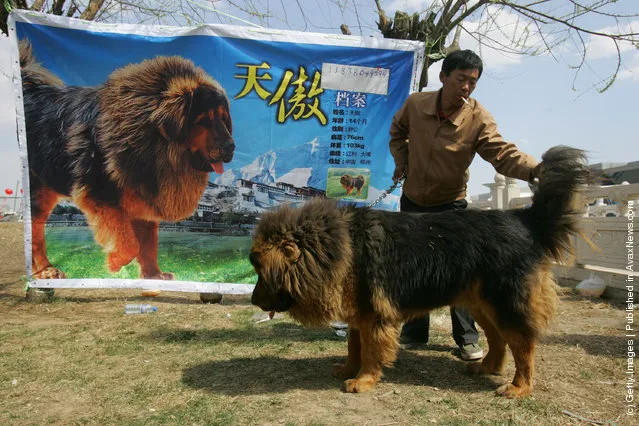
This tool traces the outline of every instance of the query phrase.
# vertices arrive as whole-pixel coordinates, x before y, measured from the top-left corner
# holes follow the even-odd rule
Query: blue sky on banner
[[[511,55],[488,48],[481,48],[481,55],[485,62],[485,71],[473,96],[486,106],[495,117],[503,135],[523,150],[538,158],[550,147],[559,144],[568,144],[588,150],[592,162],[626,162],[639,160],[639,138],[635,129],[637,102],[639,95],[639,54],[635,46],[622,46],[623,63],[618,80],[612,88],[601,94],[590,87],[614,71],[616,56],[614,45],[606,40],[587,40],[589,64],[574,81],[574,71],[569,67],[576,64],[578,59],[575,46],[568,44],[553,58],[549,56],[530,57]],[[296,2],[267,1],[262,3],[268,6],[269,16],[261,19],[237,12],[222,1],[200,2],[265,27],[277,29],[290,29],[339,34],[339,24],[347,23],[354,35],[380,36],[375,26],[376,14],[373,0],[356,0],[352,2],[338,2],[341,6],[330,0],[303,1],[303,15]],[[20,176],[14,124],[14,99],[9,78],[10,73],[6,39],[0,37],[0,189],[14,187]],[[482,185],[493,181],[494,169],[478,156],[471,167],[470,195],[488,191]],[[415,11],[424,10],[429,1],[398,0],[381,2],[389,17],[396,9]],[[207,22],[245,25],[218,13],[203,10],[202,15]],[[635,0],[619,0],[615,6],[615,11],[621,13],[635,13],[639,11]],[[431,67],[429,74],[429,91],[440,88],[438,77],[440,62]],[[610,28],[610,22],[601,17],[593,16],[590,22],[592,28],[605,31]],[[514,27],[515,15],[503,13],[498,16],[500,26],[507,29]],[[462,33],[461,47],[479,50],[477,41],[467,33]],[[621,28],[637,31],[639,20],[618,23]],[[465,27],[472,31],[479,24],[468,20]],[[350,3],[358,4],[357,14]],[[132,18],[124,16],[125,21],[133,22]],[[387,111],[390,117],[396,111]]]

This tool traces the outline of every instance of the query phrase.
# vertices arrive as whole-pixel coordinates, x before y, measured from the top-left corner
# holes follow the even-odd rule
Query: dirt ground
[[[534,396],[516,402],[496,396],[493,390],[513,377],[514,368],[511,356],[504,376],[479,378],[464,375],[464,364],[451,353],[450,319],[444,309],[433,314],[430,346],[421,350],[401,351],[394,368],[386,370],[384,379],[374,391],[359,396],[340,392],[340,382],[329,375],[330,365],[346,355],[346,342],[329,329],[306,330],[285,318],[255,325],[256,310],[243,297],[226,297],[221,305],[201,305],[196,294],[166,293],[151,301],[159,307],[157,316],[126,316],[121,313],[124,303],[149,302],[135,290],[57,290],[54,303],[32,303],[24,300],[24,260],[22,223],[0,223],[0,406],[1,424],[369,424],[374,425],[451,424],[638,424],[626,412],[627,348],[624,327],[627,318],[622,305],[577,297],[565,289],[557,317],[537,351]]]

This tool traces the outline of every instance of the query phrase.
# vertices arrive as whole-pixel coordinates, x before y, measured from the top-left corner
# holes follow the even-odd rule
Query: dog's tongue
[[[223,162],[219,162],[215,163],[211,163],[212,168],[214,169],[215,173],[219,174],[223,174],[224,172],[224,167]]]

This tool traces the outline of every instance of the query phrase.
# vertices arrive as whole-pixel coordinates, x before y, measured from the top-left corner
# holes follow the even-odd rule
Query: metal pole
[[[16,188],[14,194],[14,200],[13,213],[16,214],[16,201],[17,203],[19,185],[20,181],[18,180],[16,184]]]

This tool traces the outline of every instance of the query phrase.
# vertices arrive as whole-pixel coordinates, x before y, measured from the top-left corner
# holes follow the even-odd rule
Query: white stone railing
[[[635,281],[639,284],[639,269],[629,262],[629,253],[632,258],[635,253],[639,253],[639,238],[634,237],[634,232],[629,233],[629,229],[634,230],[634,215],[639,209],[639,183],[631,184],[624,183],[620,185],[604,186],[588,186],[582,194],[584,216],[579,226],[584,237],[576,237],[574,242],[575,250],[574,264],[568,266],[556,265],[555,272],[558,277],[578,282],[594,274],[603,279],[607,286],[607,295],[611,297],[623,297],[627,292],[627,285]],[[522,196],[516,180],[496,175],[495,183],[485,184],[491,191],[491,199],[471,202],[470,206],[482,209],[514,209],[524,207],[531,204],[531,197],[527,194]],[[584,238],[588,238],[595,247],[591,246]],[[627,270],[630,264],[632,270]]]
[[[510,178],[506,178],[500,174],[495,174],[495,183],[483,184],[490,189],[490,199],[472,202],[471,206],[475,208],[484,209],[502,209],[521,208],[531,203],[531,197],[528,195],[522,195],[516,179]]]
[[[588,187],[584,194],[585,202],[589,204],[588,209],[588,217],[609,216],[621,216],[628,216],[628,202],[631,201],[639,202],[639,183],[630,184],[624,183],[619,185],[605,186],[592,186]]]
[[[583,200],[586,217],[612,217],[627,216],[628,200],[639,200],[639,183],[632,184],[624,183],[619,185],[603,186],[590,186],[583,192]],[[507,178],[499,174],[495,174],[495,183],[483,184],[490,189],[490,198],[486,200],[473,200],[470,207],[482,209],[513,209],[520,208],[530,205],[532,201],[530,194],[522,194],[517,179]]]

